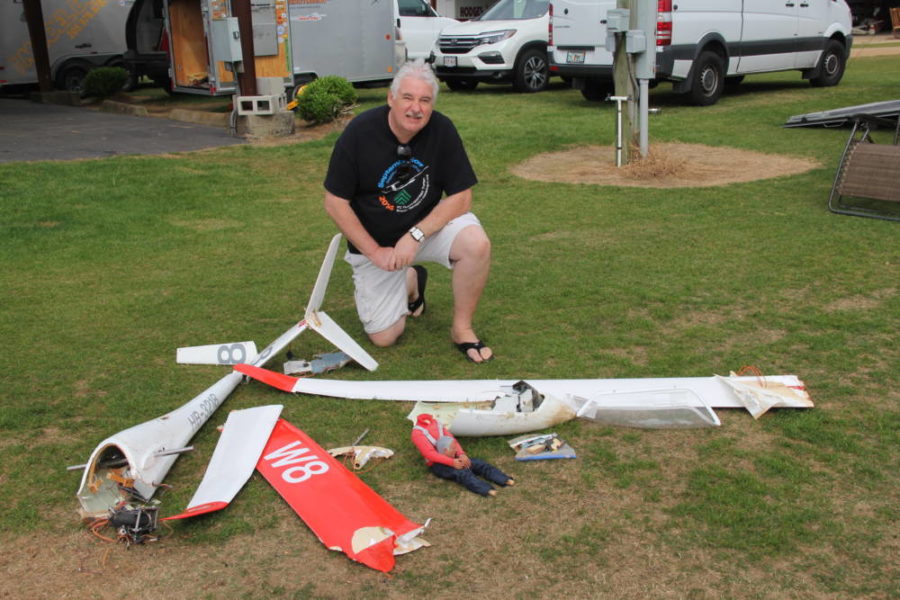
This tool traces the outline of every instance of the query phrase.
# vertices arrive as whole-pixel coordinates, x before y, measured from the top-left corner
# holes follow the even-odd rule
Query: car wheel
[[[695,63],[691,74],[692,82],[691,88],[688,94],[690,100],[694,105],[707,106],[715,104],[721,96],[724,85],[724,75],[725,71],[724,62],[720,55],[712,51],[702,51]]]
[[[837,85],[842,78],[846,64],[845,51],[843,45],[835,40],[829,40],[824,48],[817,70],[817,76],[810,79],[811,84],[816,87],[825,87]]]
[[[607,82],[589,79],[584,82],[584,87],[580,89],[582,95],[585,100],[592,101],[604,101],[614,90],[613,86],[611,82]]]
[[[63,90],[80,93],[83,93],[84,81],[86,75],[90,68],[87,64],[80,62],[74,62],[64,65],[59,71],[56,78],[57,87]]]
[[[530,93],[542,91],[547,87],[549,76],[549,67],[546,53],[542,49],[532,48],[523,52],[517,60],[514,71],[514,87],[516,91]]]
[[[448,88],[453,91],[470,91],[475,89],[478,84],[478,80],[464,79],[449,79],[445,81]]]

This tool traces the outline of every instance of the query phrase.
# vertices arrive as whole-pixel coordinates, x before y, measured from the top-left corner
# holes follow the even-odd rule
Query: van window
[[[508,20],[531,19],[540,17],[547,13],[549,0],[501,0],[474,20],[486,21],[489,20]]]
[[[397,0],[398,4],[399,15],[403,17],[436,17],[437,15],[433,9],[423,0]]]

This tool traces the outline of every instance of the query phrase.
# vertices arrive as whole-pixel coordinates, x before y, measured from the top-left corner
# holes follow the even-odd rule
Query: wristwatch
[[[409,233],[413,238],[416,242],[422,242],[425,238],[425,234],[416,226],[414,226],[409,229]]]

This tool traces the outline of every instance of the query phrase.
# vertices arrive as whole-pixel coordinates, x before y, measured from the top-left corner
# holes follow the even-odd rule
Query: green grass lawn
[[[475,207],[494,243],[494,263],[475,328],[499,355],[496,361],[474,368],[451,347],[449,275],[432,268],[427,316],[411,325],[399,346],[379,350],[367,343],[356,318],[348,265],[338,261],[326,301],[326,311],[382,363],[375,374],[349,367],[329,377],[361,379],[545,378],[706,376],[754,365],[767,373],[795,373],[805,381],[817,407],[808,411],[776,411],[756,421],[741,411],[719,411],[724,425],[716,430],[664,431],[613,429],[575,420],[555,430],[578,451],[578,460],[517,464],[502,437],[463,441],[468,450],[514,473],[521,483],[489,502],[428,476],[409,440],[408,405],[286,396],[256,383],[240,387],[195,438],[196,452],[179,458],[166,481],[173,488],[161,498],[165,516],[183,509],[200,479],[228,410],[272,403],[285,404],[284,416],[327,447],[346,445],[369,427],[368,443],[393,447],[397,456],[363,473],[363,479],[413,519],[436,518],[427,536],[433,547],[400,558],[390,580],[325,549],[257,474],[224,513],[175,525],[159,545],[124,550],[105,546],[85,533],[76,516],[78,475],[64,468],[84,461],[102,438],[180,406],[225,373],[218,368],[175,365],[175,347],[252,339],[262,348],[300,317],[334,226],[322,209],[322,182],[335,133],[318,142],[268,147],[247,145],[174,156],[0,165],[2,251],[0,335],[6,347],[0,420],[0,543],[8,573],[0,595],[27,597],[121,597],[118,593],[164,590],[169,597],[463,597],[476,594],[507,598],[898,598],[898,424],[899,224],[830,214],[826,202],[847,129],[782,129],[790,115],[898,98],[897,56],[852,59],[843,82],[835,88],[812,88],[795,73],[751,77],[709,109],[683,106],[665,83],[651,92],[651,141],[705,144],[815,159],[822,167],[798,175],[709,188],[652,189],[534,182],[510,175],[508,168],[536,154],[614,141],[612,103],[587,104],[576,91],[560,87],[532,96],[484,85],[471,93],[442,92],[437,107],[456,121],[476,169]],[[292,344],[298,357],[331,349],[311,331]],[[382,103],[385,89],[360,90],[361,110]]]

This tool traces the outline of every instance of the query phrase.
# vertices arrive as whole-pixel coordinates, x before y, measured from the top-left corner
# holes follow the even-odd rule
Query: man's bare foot
[[[514,479],[510,478],[506,483],[505,485],[508,486],[514,486],[516,482],[515,481]]]
[[[497,495],[497,491],[492,489],[488,493],[489,496],[493,497]]]

